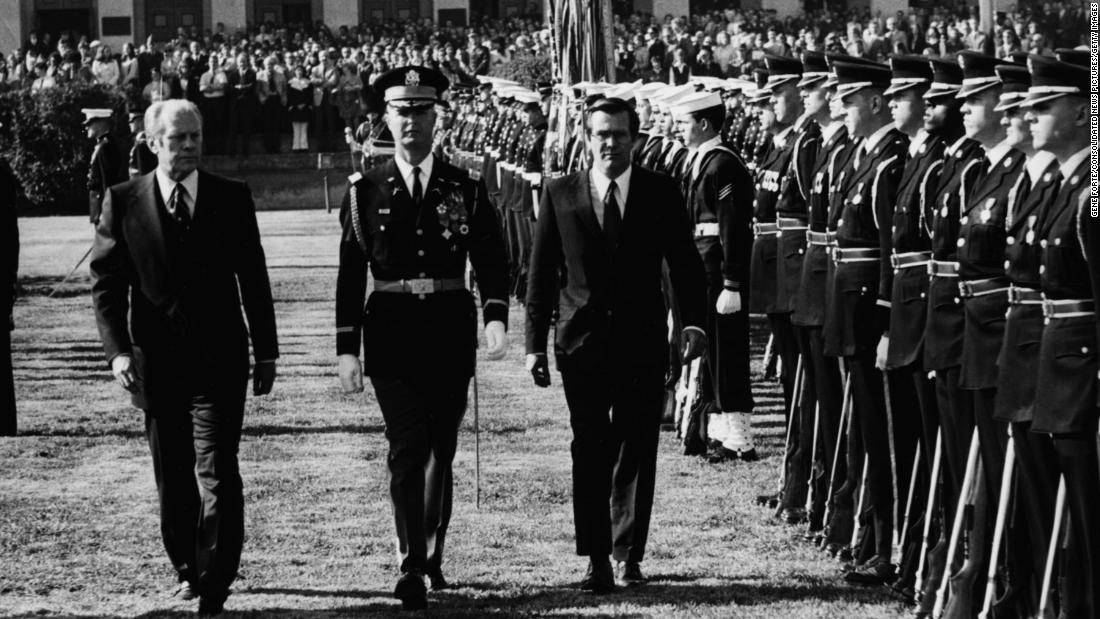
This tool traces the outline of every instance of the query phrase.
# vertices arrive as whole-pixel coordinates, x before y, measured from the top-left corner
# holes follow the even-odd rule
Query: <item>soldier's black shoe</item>
[[[604,594],[613,592],[615,588],[614,576],[610,562],[607,557],[591,557],[585,575],[579,585],[579,589],[597,594]]]
[[[618,586],[627,587],[634,587],[646,584],[647,580],[640,569],[640,563],[636,561],[622,561],[617,563],[616,568],[616,577],[615,582]]]
[[[775,494],[758,495],[756,498],[756,505],[765,506],[772,510],[777,507],[781,498],[781,494],[777,493]]]
[[[747,462],[752,462],[757,461],[759,457],[755,448],[751,448],[746,450],[737,451],[737,458],[742,461]]]
[[[881,585],[893,582],[896,577],[895,566],[886,559],[876,556],[861,566],[849,572],[845,576],[845,580],[850,583],[864,585]]]
[[[789,525],[797,525],[806,522],[806,513],[803,508],[795,507],[790,507],[779,510],[776,515],[776,519],[782,523]]]
[[[213,617],[223,612],[224,608],[224,604],[228,596],[228,592],[218,592],[220,593],[205,594],[200,597],[199,605],[197,613],[199,617]]]
[[[440,568],[435,570],[429,569],[427,575],[429,582],[429,588],[433,591],[439,591],[447,589],[449,585]]]
[[[423,575],[416,572],[408,572],[401,576],[396,585],[394,592],[394,597],[402,602],[403,609],[408,610],[421,610],[427,608],[427,592]]]
[[[839,562],[843,564],[852,562],[854,557],[852,549],[846,546],[841,546],[834,555],[834,558]]]
[[[898,580],[889,587],[893,595],[902,602],[910,606],[916,603],[914,584],[911,578],[903,580]]]

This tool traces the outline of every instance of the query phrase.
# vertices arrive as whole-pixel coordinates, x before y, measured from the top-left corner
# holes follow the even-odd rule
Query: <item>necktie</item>
[[[617,184],[613,181],[609,185],[608,191],[604,200],[604,226],[605,238],[609,247],[613,249],[617,246],[618,235],[622,220],[622,217],[616,195]]]
[[[412,196],[415,205],[419,207],[422,200],[423,191],[420,179],[421,168],[417,167],[412,168],[413,174],[413,179]]]
[[[167,206],[169,212],[173,217],[179,227],[181,235],[186,233],[189,229],[192,221],[190,212],[187,206],[186,201],[187,192],[182,183],[177,183],[173,189],[168,201]]]

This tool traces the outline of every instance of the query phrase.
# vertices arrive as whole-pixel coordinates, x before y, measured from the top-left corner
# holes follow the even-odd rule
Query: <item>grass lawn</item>
[[[523,368],[522,311],[513,306],[511,348],[505,361],[480,363],[482,506],[475,510],[473,413],[467,413],[456,460],[455,509],[444,570],[455,588],[433,596],[429,616],[742,617],[901,617],[904,609],[882,590],[855,588],[842,583],[835,563],[797,538],[800,530],[767,523],[768,512],[752,504],[756,494],[774,489],[784,428],[780,393],[774,381],[754,383],[759,409],[755,421],[764,457],[756,463],[714,465],[681,456],[673,434],[662,433],[655,509],[645,570],[652,582],[644,588],[596,598],[572,590],[585,565],[573,552],[568,417],[557,374],[552,389],[535,389]],[[86,266],[51,299],[46,296],[87,249],[92,231],[85,217],[23,219],[22,281],[26,292],[16,305],[14,343],[20,436],[0,439],[0,614],[7,616],[174,616],[192,612],[196,606],[167,597],[175,579],[160,544],[154,482],[140,414],[111,379],[103,361],[90,301]],[[344,396],[335,377],[333,308],[338,232],[335,216],[318,211],[260,213],[260,223],[275,293],[282,353],[274,394],[248,402],[240,456],[246,491],[246,539],[241,573],[227,606],[231,616],[335,617],[392,616],[402,613],[390,595],[396,567],[381,415],[372,394]],[[753,337],[758,361],[764,334]]]

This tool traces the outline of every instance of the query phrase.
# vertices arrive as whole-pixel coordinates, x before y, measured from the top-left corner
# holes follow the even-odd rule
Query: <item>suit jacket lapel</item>
[[[577,214],[584,226],[600,246],[605,246],[603,232],[595,213],[591,192],[591,171],[585,171],[575,176],[577,185],[574,191],[577,196],[576,204]]]
[[[168,273],[169,262],[169,248],[170,240],[166,234],[170,233],[166,226],[163,218],[167,213],[163,198],[160,194],[153,171],[143,176],[138,191],[133,195],[136,203],[132,205],[132,213],[136,214],[138,228],[143,232],[142,236],[149,245],[149,254],[161,266],[160,270]]]

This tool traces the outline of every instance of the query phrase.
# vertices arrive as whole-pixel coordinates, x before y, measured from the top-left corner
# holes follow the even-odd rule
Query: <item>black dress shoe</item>
[[[634,587],[646,584],[647,580],[640,569],[640,563],[636,561],[619,561],[616,566],[616,584],[623,587]]]
[[[421,610],[427,608],[427,591],[422,574],[415,572],[408,572],[401,576],[396,585],[394,592],[394,597],[402,602],[403,609],[408,610]]]
[[[429,588],[433,591],[440,591],[448,588],[449,584],[440,569],[430,570],[427,573],[429,581]]]
[[[615,588],[614,575],[611,567],[610,560],[606,557],[600,558],[591,558],[584,577],[579,584],[579,589],[597,594],[603,594],[613,592]]]
[[[213,617],[223,612],[224,608],[224,604],[228,596],[228,593],[218,593],[216,594],[206,594],[201,596],[197,613],[200,617]]]
[[[883,585],[893,582],[896,578],[895,566],[887,560],[880,557],[876,556],[861,566],[849,572],[845,576],[845,580],[850,583],[864,585]]]
[[[781,494],[777,493],[775,494],[758,495],[756,498],[756,505],[765,506],[772,510],[777,507],[781,498]]]
[[[803,524],[807,519],[805,510],[803,508],[795,507],[788,507],[780,510],[776,515],[776,519],[782,523],[789,525],[796,525]]]
[[[171,592],[171,597],[186,601],[189,601],[199,597],[195,586],[190,582],[185,580],[179,583],[175,589]]]

